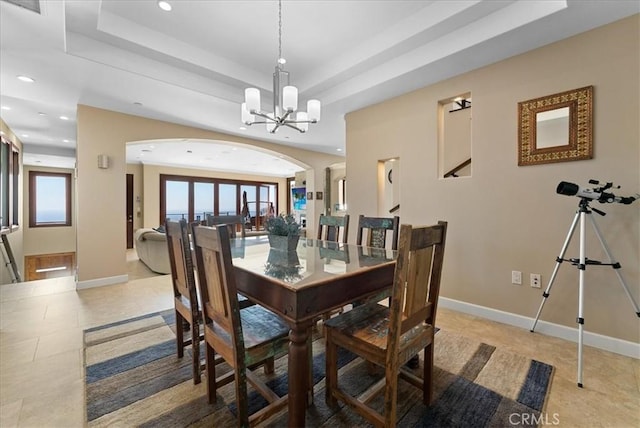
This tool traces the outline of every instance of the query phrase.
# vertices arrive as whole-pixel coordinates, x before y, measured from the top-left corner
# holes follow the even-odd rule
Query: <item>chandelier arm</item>
[[[251,125],[260,124],[266,124],[270,122],[264,121],[254,121],[252,122],[245,122],[245,124],[251,126]]]
[[[269,131],[270,133],[275,134],[276,132],[282,124],[281,122],[277,121],[276,120],[276,124],[273,129]]]
[[[272,122],[278,122],[278,120],[270,117],[270,116],[261,112],[257,112],[253,113],[250,113],[256,116],[258,116]],[[266,123],[268,122],[264,122],[262,123]],[[255,121],[254,123],[256,123]]]
[[[296,126],[291,124],[291,122],[284,122],[283,125],[296,130],[300,132],[301,133],[305,133],[305,131],[301,129]]]
[[[294,123],[292,124],[307,123],[313,124],[317,123],[317,120],[287,120],[286,123]]]
[[[284,115],[279,119],[280,122],[291,121],[291,119],[287,120],[287,119],[291,113],[290,111],[286,111]]]

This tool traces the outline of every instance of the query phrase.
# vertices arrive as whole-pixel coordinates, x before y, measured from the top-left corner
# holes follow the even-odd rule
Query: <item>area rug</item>
[[[87,425],[91,427],[112,426],[171,427],[236,426],[234,384],[219,389],[217,403],[212,405],[207,404],[204,374],[202,384],[194,385],[191,376],[190,354],[186,351],[183,359],[177,359],[175,347],[175,319],[173,309],[90,329],[84,331]],[[523,426],[523,422],[540,422],[553,376],[552,366],[441,329],[436,335],[435,400],[429,408],[422,404],[420,391],[400,380],[397,415],[399,427],[478,427]],[[347,408],[329,408],[324,403],[324,343],[322,338],[314,338],[313,351],[314,403],[308,408],[306,426],[311,427],[342,427],[369,426],[364,420]],[[339,383],[353,394],[362,391],[383,376],[382,371],[374,372],[359,358],[345,352],[339,355]],[[287,393],[287,358],[285,354],[277,360],[275,373],[266,378],[261,369],[257,371],[280,396]],[[287,426],[286,410],[264,425],[275,427]],[[251,412],[265,404],[258,393],[250,392]],[[382,407],[381,397],[372,405]],[[216,369],[225,370],[224,363]]]

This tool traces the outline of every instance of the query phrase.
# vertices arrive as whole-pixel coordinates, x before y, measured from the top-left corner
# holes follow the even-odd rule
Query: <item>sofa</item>
[[[135,247],[139,259],[154,272],[162,274],[167,274],[171,273],[168,250],[166,238],[166,234],[151,228],[140,228],[135,233]]]

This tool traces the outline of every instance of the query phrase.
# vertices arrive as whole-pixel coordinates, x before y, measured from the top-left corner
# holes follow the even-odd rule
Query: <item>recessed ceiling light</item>
[[[46,113],[42,112],[38,112],[38,115],[42,116],[46,116]]]
[[[29,135],[27,134],[22,134],[21,136],[25,138],[29,137]]]
[[[160,8],[165,11],[171,11],[172,9],[172,8],[171,4],[167,1],[163,0],[159,0],[157,3]]]
[[[0,131],[0,135],[5,135],[4,131]]]
[[[5,106],[1,106],[1,109],[4,110],[11,110],[11,107]]]
[[[29,83],[33,83],[36,81],[32,78],[27,76],[22,75],[18,75],[17,78],[22,81],[25,82]]]
[[[60,116],[59,118],[62,120],[68,120],[70,119],[66,116]]]
[[[64,144],[65,143],[69,143],[71,141],[67,139],[63,139]]]
[[[239,127],[239,129],[243,131],[247,130],[247,128],[243,126]]]
[[[341,148],[337,148],[337,151],[340,152],[343,150]]]

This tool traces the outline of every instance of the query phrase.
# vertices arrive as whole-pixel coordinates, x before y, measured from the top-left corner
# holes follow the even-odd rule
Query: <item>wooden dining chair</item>
[[[386,248],[387,244],[387,236],[391,233],[391,243],[390,248],[397,251],[400,219],[399,216],[389,217],[390,218],[380,217],[367,217],[360,214],[358,221],[358,225],[356,241],[356,245],[365,245],[369,247],[380,248]]]
[[[208,214],[206,220],[206,226],[213,226],[221,224],[225,224],[229,226],[229,232],[230,238],[237,238],[238,227],[240,230],[240,237],[245,238],[246,236],[243,217],[240,215],[220,215],[216,216]]]
[[[255,305],[241,310],[238,304],[236,283],[230,248],[229,228],[225,225],[214,227],[194,227],[194,243],[204,322],[204,338],[206,346],[206,366],[207,394],[209,403],[216,403],[216,389],[235,379],[236,391],[237,414],[239,425],[244,426],[253,425],[265,420],[287,405],[288,396],[280,397],[252,372],[250,368],[263,364],[273,373],[273,357],[287,352],[289,343],[289,328],[279,317],[261,306]],[[249,416],[248,411],[247,380],[270,404]],[[217,377],[214,359],[214,349],[233,369],[224,375]]]
[[[319,218],[318,230],[317,235],[317,239],[338,242],[346,243],[348,237],[349,219],[349,215],[341,216],[329,216],[321,214]],[[338,238],[342,233],[342,239]]]
[[[395,427],[396,421],[398,380],[402,378],[422,390],[423,404],[430,405],[433,394],[433,375],[435,323],[447,228],[447,222],[438,222],[436,226],[414,228],[410,225],[401,225],[399,245],[390,307],[375,303],[368,303],[331,319],[326,322],[326,400],[328,405],[336,405],[338,400],[342,401],[375,426]],[[356,399],[338,386],[337,347],[344,348],[385,369],[385,376]],[[421,379],[401,366],[407,361],[423,348],[425,361]],[[374,397],[383,390],[384,394],[383,413],[376,411],[369,404]]]
[[[194,268],[188,233],[188,225],[185,219],[174,221],[167,219],[165,225],[174,297],[176,336],[177,354],[180,359],[184,356],[184,348],[190,345],[192,350],[193,370],[194,385],[201,383],[200,348],[200,315],[194,271]],[[185,340],[183,326],[187,323],[191,332],[191,339]]]

